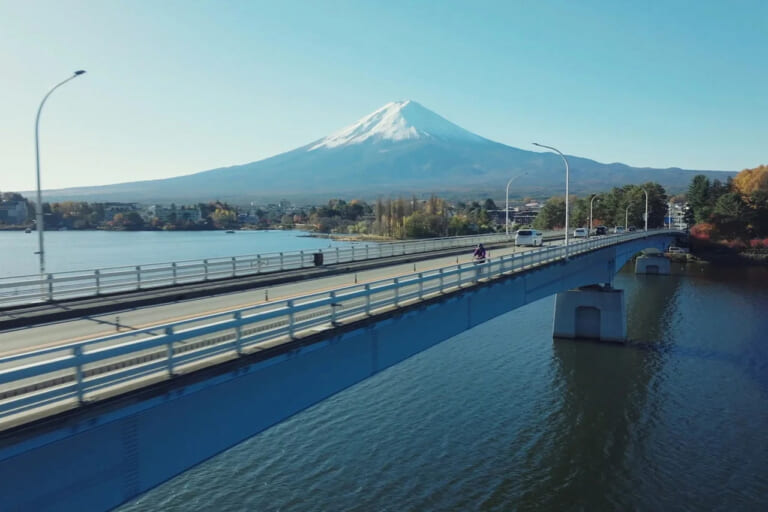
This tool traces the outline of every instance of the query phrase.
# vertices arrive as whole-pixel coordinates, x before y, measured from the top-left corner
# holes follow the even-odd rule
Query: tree
[[[747,233],[747,224],[743,218],[746,208],[739,193],[735,192],[730,192],[720,196],[714,208],[712,217],[717,227],[720,234],[726,238],[732,239],[736,238],[745,237]]]
[[[717,218],[719,222],[731,222],[741,219],[745,212],[745,205],[739,193],[730,192],[721,196],[716,202],[713,213]]]
[[[696,222],[703,222],[708,221],[713,209],[713,206],[710,200],[710,183],[708,178],[703,175],[696,175],[693,179],[688,191],[688,199],[689,205],[693,208],[695,216]]]
[[[219,207],[211,214],[211,218],[214,224],[217,228],[226,229],[236,226],[236,216],[234,211],[229,209]]]
[[[534,221],[533,226],[537,229],[546,230],[564,226],[565,222],[565,200],[561,197],[552,197],[544,205]]]
[[[762,165],[753,169],[746,169],[737,174],[733,179],[732,183],[734,190],[740,194],[744,200],[751,202],[753,196],[758,198],[761,193],[768,193],[768,166]]]
[[[684,209],[683,220],[685,223],[687,228],[689,228],[695,224],[695,214],[693,208],[687,205]]]

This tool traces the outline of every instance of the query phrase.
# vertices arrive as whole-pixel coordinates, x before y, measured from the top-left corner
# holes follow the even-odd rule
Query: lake
[[[46,272],[57,272],[189,260],[305,250],[349,245],[351,243],[307,236],[307,232],[274,230],[264,231],[238,231],[232,234],[218,231],[74,231],[46,231],[44,235]],[[31,275],[39,273],[38,240],[36,232],[27,234],[22,231],[0,231],[0,277]]]
[[[626,291],[629,342],[625,345],[552,340],[553,297],[510,312],[440,344],[345,391],[224,452],[121,507],[119,511],[260,510],[301,511],[310,510],[401,511],[448,510],[767,510],[768,502],[768,268],[728,268],[675,263],[673,276],[635,276],[629,266],[616,276],[614,285]]]

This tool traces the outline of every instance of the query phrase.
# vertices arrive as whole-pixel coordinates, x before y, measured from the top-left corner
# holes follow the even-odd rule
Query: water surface
[[[636,276],[626,269],[616,277],[615,286],[626,290],[629,341],[627,346],[551,339],[554,298],[547,298],[501,316],[450,339],[315,406],[213,458],[121,507],[119,511],[260,510],[302,511],[307,510],[412,511],[435,510],[768,510],[768,269],[724,269],[690,265],[675,276]]]

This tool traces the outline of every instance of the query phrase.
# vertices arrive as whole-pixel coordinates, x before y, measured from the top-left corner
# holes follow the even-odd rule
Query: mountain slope
[[[461,128],[415,102],[407,100],[388,104],[338,132],[299,148],[260,161],[173,178],[45,192],[48,200],[99,200],[153,202],[225,200],[238,201],[266,201],[280,198],[320,200],[338,196],[372,198],[382,195],[424,193],[483,193],[499,197],[510,177],[526,172],[514,184],[515,195],[547,196],[564,193],[564,172],[562,160],[557,154],[526,151],[491,141]],[[633,168],[622,164],[602,164],[588,159],[569,156],[572,193],[579,194],[604,190],[630,183],[658,181],[672,193],[686,189],[693,176],[700,173],[723,180],[734,173],[672,169]]]

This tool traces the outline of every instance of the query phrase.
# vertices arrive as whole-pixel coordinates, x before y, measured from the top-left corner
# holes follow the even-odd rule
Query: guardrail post
[[[235,346],[237,354],[240,355],[242,354],[242,345],[241,341],[242,329],[240,322],[242,315],[240,311],[236,311],[234,314],[234,318],[237,323],[235,330],[236,337],[235,340]]]
[[[257,262],[257,274],[260,274],[261,272],[262,263],[261,260],[261,256],[259,255],[256,256]]]
[[[204,280],[208,281],[208,260],[206,259],[203,260],[204,270]]]
[[[176,262],[173,262],[172,265],[172,284],[175,285],[176,285],[177,281],[177,266]]]
[[[331,320],[331,324],[335,325],[336,321],[336,307],[338,307],[338,305],[335,301],[336,295],[334,291],[332,291],[329,293],[331,301],[330,305],[331,309],[331,314],[330,316]]]
[[[94,270],[95,285],[96,291],[96,295],[100,295],[100,271],[101,270],[98,269]]]
[[[280,271],[283,271],[284,269],[284,256],[283,252],[280,252],[279,255],[280,266],[279,267]]]
[[[364,288],[366,292],[365,299],[366,299],[365,306],[365,313],[369,315],[370,315],[371,297],[370,288],[370,284],[365,284]]]
[[[299,268],[304,268],[304,252],[302,249],[300,252],[300,263]]]
[[[294,301],[289,299],[286,303],[289,311],[288,312],[289,319],[288,332],[290,338],[294,337],[295,322]]]
[[[399,278],[395,276],[394,281],[395,286],[394,291],[394,303],[396,307],[398,306],[399,298]]]
[[[53,274],[49,273],[48,273],[46,278],[47,282],[48,296],[48,301],[53,301],[53,294],[54,296],[53,287],[54,287],[53,280]]]
[[[136,289],[140,289],[141,287],[141,266],[136,266]]]
[[[231,258],[232,266],[232,277],[235,277],[236,275],[236,258],[234,257]]]
[[[418,275],[419,282],[419,286],[418,297],[421,300],[423,296],[423,273],[420,272]]]
[[[443,292],[444,282],[443,270],[441,267],[439,270],[438,268],[439,278],[439,291],[442,292]]]
[[[73,348],[73,355],[75,358],[75,367],[76,389],[76,395],[79,403],[82,404],[84,401],[83,378],[83,373],[81,360],[82,352],[82,345],[75,345]]]
[[[355,247],[353,244],[351,247],[351,254],[352,252],[351,260],[354,261],[355,261]]]
[[[168,373],[171,378],[174,374],[174,366],[173,355],[174,357],[173,341],[172,337],[173,333],[173,326],[169,326],[165,328],[165,332],[166,336],[170,336],[171,340],[167,343]]]
[[[366,243],[365,250],[366,250],[365,257],[367,259],[369,259],[369,247]]]
[[[336,259],[336,263],[340,263],[339,248],[340,247],[336,247],[335,249]]]

